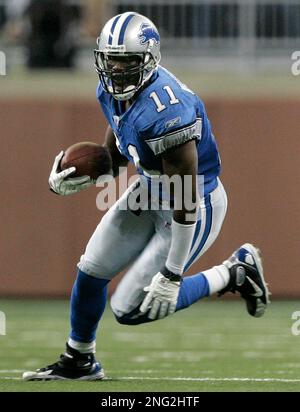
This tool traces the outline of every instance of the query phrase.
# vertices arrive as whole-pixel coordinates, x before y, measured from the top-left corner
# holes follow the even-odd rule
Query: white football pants
[[[121,204],[121,209],[125,209],[124,205],[127,204],[127,197],[136,187],[139,178],[121,197],[105,215],[100,222],[88,243],[84,254],[78,264],[80,270],[92,276],[103,279],[111,279],[127,268],[126,273],[118,285],[111,299],[111,307],[116,316],[120,317],[129,313],[140,305],[145,295],[143,288],[150,284],[152,277],[165,265],[171,242],[171,226],[173,210],[143,210],[138,215],[129,210],[119,210]],[[227,208],[227,197],[222,183],[218,179],[218,186],[213,192],[201,199],[199,218],[196,228],[193,243],[186,266],[186,270],[205,253],[217,238],[224,220]]]

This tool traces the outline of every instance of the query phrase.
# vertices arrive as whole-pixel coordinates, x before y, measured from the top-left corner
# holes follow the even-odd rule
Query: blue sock
[[[100,279],[90,276],[79,270],[78,273],[77,278],[74,284],[71,297],[71,329],[70,338],[76,341],[89,343],[95,340],[98,323],[104,311],[107,297],[107,286],[108,280]]]
[[[208,282],[206,278],[202,273],[198,273],[198,274],[191,276],[183,278],[180,289],[176,309],[176,311],[183,309],[189,306],[204,297],[209,296],[209,286]]]

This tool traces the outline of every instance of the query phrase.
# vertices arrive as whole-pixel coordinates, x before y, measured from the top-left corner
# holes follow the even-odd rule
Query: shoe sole
[[[266,299],[266,304],[262,302],[262,300],[258,298],[257,299],[257,310],[254,316],[255,317],[259,317],[263,316],[264,313],[267,306],[270,302],[269,295],[270,297],[270,293],[266,282],[265,282],[263,269],[262,260],[260,256],[260,252],[258,248],[249,243],[244,244],[240,247],[246,249],[250,252],[254,259],[256,266],[257,266],[260,279],[264,288],[264,292]]]
[[[78,378],[68,378],[57,375],[48,375],[40,376],[42,375],[34,372],[24,372],[23,376],[23,380],[28,381],[42,381],[63,380],[68,380],[87,381],[91,381],[102,380],[105,376],[104,371],[102,368],[100,371],[95,374],[90,375],[86,375]]]

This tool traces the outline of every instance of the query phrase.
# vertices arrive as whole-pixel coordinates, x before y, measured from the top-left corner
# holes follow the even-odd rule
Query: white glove
[[[88,176],[84,176],[72,178],[66,178],[71,174],[76,171],[76,167],[71,167],[62,171],[58,171],[59,164],[65,152],[61,151],[56,157],[49,177],[49,184],[51,189],[56,193],[63,196],[78,192],[91,186],[96,183]]]
[[[150,309],[148,316],[149,319],[161,319],[169,315],[174,313],[176,309],[177,301],[181,282],[168,279],[162,273],[158,272],[153,278],[151,284],[143,289],[146,292],[148,292],[142,303],[140,307],[140,313],[146,313]]]

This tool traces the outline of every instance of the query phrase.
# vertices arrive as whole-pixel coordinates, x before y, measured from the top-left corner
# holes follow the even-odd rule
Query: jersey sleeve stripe
[[[201,139],[202,122],[201,118],[197,118],[196,122],[186,127],[167,134],[161,136],[155,139],[145,140],[149,147],[151,148],[155,155],[157,155],[173,147],[177,146],[195,138]]]

